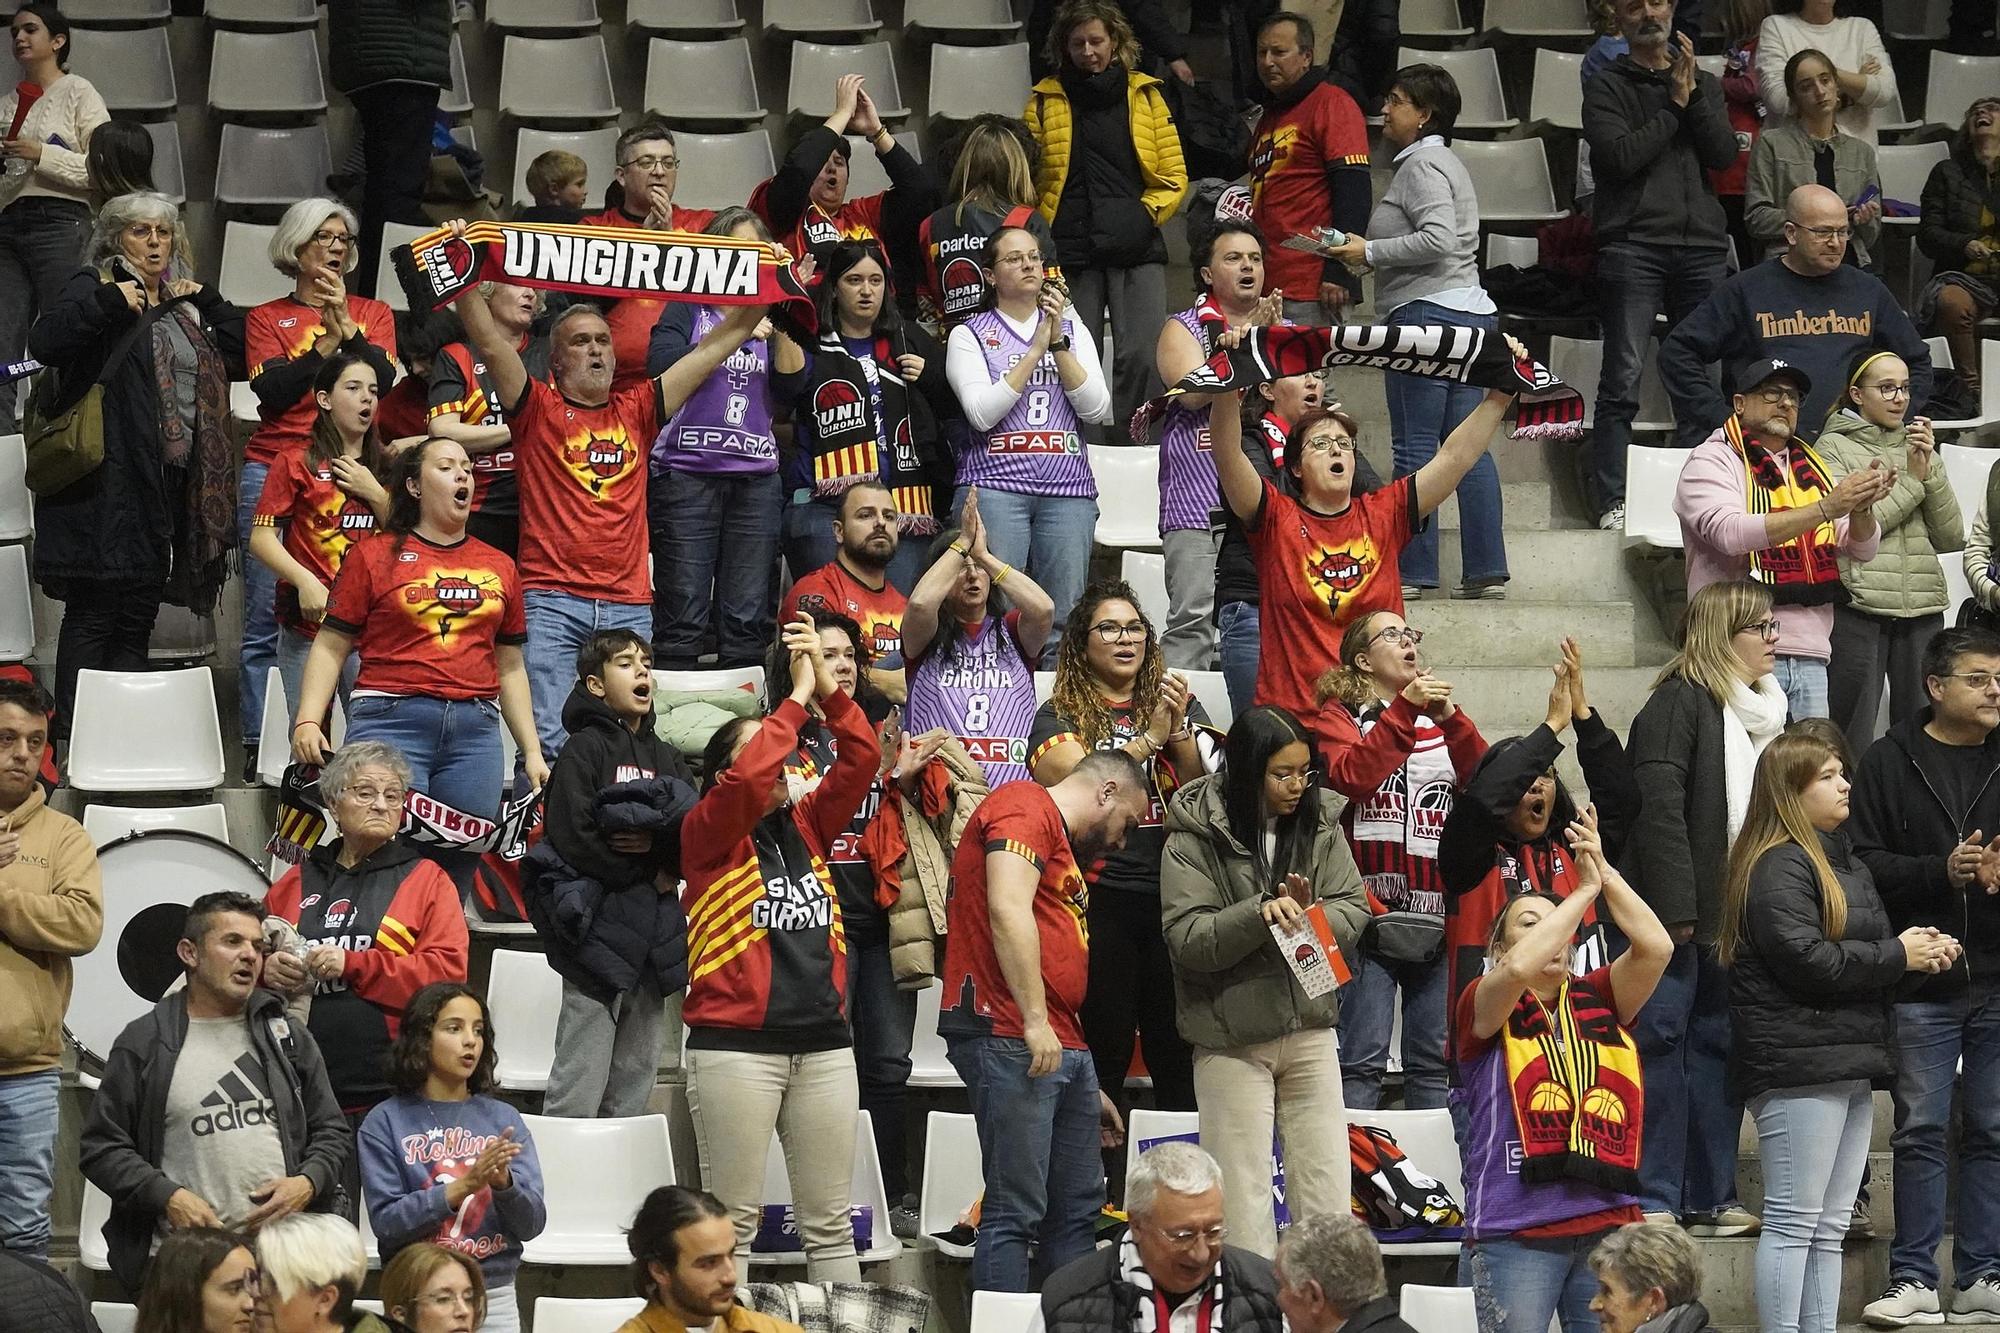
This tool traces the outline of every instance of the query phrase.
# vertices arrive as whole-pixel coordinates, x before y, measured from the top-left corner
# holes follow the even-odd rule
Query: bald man
[[[1787,250],[1732,277],[1670,334],[1661,346],[1658,363],[1675,412],[1678,444],[1691,448],[1722,425],[1732,409],[1710,376],[1710,367],[1769,358],[1800,368],[1813,384],[1797,420],[1797,434],[1809,440],[1817,437],[1845,379],[1844,370],[1856,352],[1871,347],[1894,351],[1911,367],[1911,412],[1921,411],[1929,397],[1933,376],[1928,348],[1898,302],[1877,277],[1843,262],[1850,233],[1847,206],[1835,192],[1818,185],[1805,185],[1788,196],[1784,232]]]

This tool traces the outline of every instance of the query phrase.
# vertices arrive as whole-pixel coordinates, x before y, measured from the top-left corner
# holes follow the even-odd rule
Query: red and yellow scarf
[[[1524,1182],[1575,1180],[1621,1193],[1637,1194],[1644,1107],[1641,1065],[1633,1038],[1620,1023],[1610,996],[1599,991],[1588,977],[1568,977],[1554,1003],[1545,1005],[1532,991],[1525,992],[1500,1033],[1523,1153],[1520,1175]]]
[[[1826,465],[1805,440],[1794,437],[1780,456],[1744,438],[1740,420],[1732,415],[1724,425],[1725,438],[1745,467],[1746,508],[1753,516],[1817,506],[1833,487]],[[1828,520],[1779,545],[1751,553],[1750,579],[1769,586],[1774,603],[1790,605],[1828,605],[1845,598],[1836,558],[1838,541],[1835,524]]]

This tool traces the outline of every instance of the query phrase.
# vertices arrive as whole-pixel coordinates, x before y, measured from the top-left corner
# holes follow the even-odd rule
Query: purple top
[[[932,646],[906,669],[908,693],[904,726],[912,736],[940,726],[960,741],[970,756],[980,763],[992,791],[1006,783],[1030,778],[1028,748],[1037,707],[1033,674],[1017,642],[1018,612],[1011,612],[1003,619],[989,615],[977,628],[958,636],[948,659]]]
[[[1050,497],[1095,499],[1097,493],[1080,430],[1080,422],[1062,386],[1053,353],[1045,352],[1014,407],[989,431],[974,434],[972,446],[960,458],[956,484]],[[965,324],[974,332],[991,378],[997,382],[1020,360],[1030,345],[998,314],[990,309],[971,316]],[[1066,317],[1062,325],[1064,336],[1074,336],[1072,323]]]
[[[1160,443],[1160,532],[1212,528],[1219,503],[1219,482],[1211,448],[1208,406],[1192,409],[1170,404],[1167,410]],[[1191,333],[1205,357],[1211,350],[1202,316],[1222,317],[1210,299],[1206,298],[1197,306],[1171,316]]]
[[[779,467],[769,397],[770,353],[768,340],[754,339],[746,341],[698,386],[678,412],[663,426],[652,447],[651,469],[708,474],[769,474]],[[689,344],[696,343],[723,320],[723,312],[705,305],[695,310]]]

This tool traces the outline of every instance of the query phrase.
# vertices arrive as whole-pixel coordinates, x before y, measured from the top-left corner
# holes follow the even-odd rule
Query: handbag
[[[53,371],[38,377],[22,415],[26,459],[25,480],[30,491],[40,496],[58,493],[96,470],[104,460],[103,398],[107,381],[121,364],[136,339],[160,316],[185,297],[173,297],[150,309],[120,338],[106,358],[94,382],[65,407],[57,408],[64,392],[58,385],[61,375]]]

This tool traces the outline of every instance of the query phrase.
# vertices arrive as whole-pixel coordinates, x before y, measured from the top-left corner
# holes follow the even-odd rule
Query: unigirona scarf
[[[1523,1183],[1575,1180],[1620,1193],[1637,1194],[1643,1118],[1642,1074],[1636,1046],[1630,1033],[1620,1024],[1610,995],[1600,993],[1587,977],[1566,977],[1555,1003],[1545,1006],[1531,990],[1523,994],[1500,1034],[1522,1150],[1520,1174]]]
[[[860,481],[878,481],[889,489],[898,513],[898,531],[904,539],[933,536],[940,530],[930,483],[925,474],[923,457],[914,440],[910,397],[914,390],[897,372],[897,347],[888,336],[878,336],[874,342],[872,370],[848,352],[837,334],[828,331],[815,349],[807,387],[794,409],[798,444],[810,454],[815,495],[835,500]],[[884,421],[877,421],[878,392]]]
[[[1129,1230],[1119,1246],[1119,1274],[1121,1281],[1136,1289],[1139,1295],[1131,1333],[1168,1333],[1173,1310],[1144,1266]],[[1199,1301],[1195,1322],[1196,1333],[1222,1333],[1225,1293],[1222,1259],[1219,1250],[1216,1265],[1197,1292]]]
[[[1786,450],[1787,462],[1744,438],[1740,420],[1732,415],[1724,424],[1725,439],[1745,467],[1746,510],[1752,515],[1814,507],[1833,487],[1826,466],[1804,439],[1792,438]],[[1830,521],[1809,529],[1785,543],[1751,553],[1749,578],[1769,586],[1774,603],[1789,605],[1826,605],[1845,600],[1846,593],[1837,568],[1837,531]]]
[[[1363,366],[1507,391],[1518,395],[1512,437],[1572,440],[1582,437],[1584,405],[1580,396],[1538,361],[1516,357],[1499,333],[1465,326],[1345,326],[1322,328],[1277,325],[1249,328],[1236,348],[1222,349],[1159,397],[1141,405],[1131,420],[1132,439],[1143,439],[1168,402],[1179,394],[1236,390],[1333,366]]]

